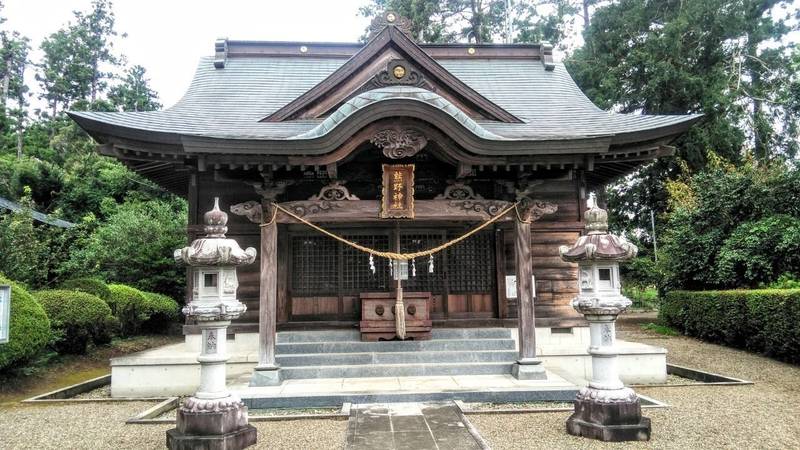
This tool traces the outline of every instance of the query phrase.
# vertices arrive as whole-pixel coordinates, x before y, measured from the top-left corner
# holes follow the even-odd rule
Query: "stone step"
[[[490,350],[486,351],[468,351],[384,352],[338,353],[279,355],[275,358],[281,367],[338,365],[395,364],[438,363],[503,362],[513,363],[518,358],[518,352],[514,350]]]
[[[360,341],[360,332],[354,329],[352,330],[330,330],[308,331],[287,331],[277,333],[278,343],[334,342]],[[432,331],[432,339],[509,339],[512,337],[511,330],[507,328],[434,328]]]
[[[432,339],[512,339],[512,331],[508,328],[434,328],[432,331]]]
[[[511,339],[438,339],[426,341],[400,341],[366,342],[357,341],[329,342],[281,343],[276,344],[276,355],[298,354],[341,353],[388,352],[464,351],[509,350],[515,350],[515,341]]]
[[[288,343],[300,343],[315,342],[319,343],[330,342],[339,342],[360,341],[360,334],[358,330],[336,330],[302,331],[283,331],[277,333],[277,344]]]
[[[238,393],[245,404],[252,409],[281,408],[339,407],[346,403],[356,404],[377,403],[424,402],[435,402],[459,400],[469,403],[508,403],[549,401],[572,402],[578,392],[578,387],[569,384],[542,382],[541,386],[522,388],[480,388],[464,390],[444,390],[432,389],[401,391],[351,392],[334,392],[314,393],[311,386],[311,393],[266,395],[260,394],[256,391],[243,391]]]
[[[421,364],[345,365],[285,367],[281,369],[283,379],[345,378],[387,377],[410,376],[443,376],[507,374],[511,373],[512,363],[506,362],[485,362],[483,363],[435,363]]]

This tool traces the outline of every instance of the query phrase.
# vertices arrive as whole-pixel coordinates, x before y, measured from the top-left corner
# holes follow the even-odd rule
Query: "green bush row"
[[[113,315],[108,305],[100,298],[94,295],[79,291],[65,290],[44,290],[35,292],[36,298],[44,308],[50,320],[53,331],[58,334],[58,339],[54,344],[55,349],[60,353],[82,354],[86,352],[88,345],[92,343],[99,345],[110,343],[113,336],[119,328],[119,322]]]
[[[702,339],[765,354],[772,357],[795,363],[800,362],[800,289],[762,289],[758,290],[695,291],[672,291],[667,293],[662,303],[659,313],[662,321],[688,335]]]
[[[50,340],[51,336],[51,328],[49,319],[43,308],[25,288],[0,274],[0,285],[11,285],[11,308],[9,338],[8,342],[0,345],[0,371],[10,368],[19,366],[34,358],[43,350]]]
[[[113,284],[108,286],[111,292],[111,296],[108,303],[115,316],[119,319],[121,326],[121,335],[130,336],[144,331],[149,332],[163,332],[165,327],[178,317],[179,307],[176,301],[167,296],[154,293],[144,292],[129,286],[120,284]]]
[[[140,332],[155,333],[167,331],[170,324],[175,322],[179,315],[179,307],[176,301],[165,295],[140,291],[124,285],[106,285],[103,281],[89,278],[83,278],[66,281],[58,289],[37,291],[32,295],[22,286],[0,275],[0,284],[12,285],[12,295],[10,338],[8,343],[0,345],[0,371],[21,366],[37,357],[49,345],[60,353],[85,353],[90,344],[101,345],[109,343],[115,335],[129,336]]]

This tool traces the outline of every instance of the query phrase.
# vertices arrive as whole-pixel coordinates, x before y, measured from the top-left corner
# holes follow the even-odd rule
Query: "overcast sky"
[[[127,57],[130,64],[140,64],[146,68],[154,88],[165,106],[170,106],[179,100],[191,81],[198,59],[202,56],[212,55],[214,42],[219,36],[234,39],[346,42],[358,41],[369,21],[357,15],[359,6],[366,4],[368,0],[214,0],[115,0],[116,29],[127,36],[116,43],[115,48]],[[91,0],[6,0],[3,15],[8,19],[3,28],[18,31],[31,39],[32,54],[30,60],[37,61],[40,55],[38,48],[43,38],[54,32],[72,19],[72,10],[88,11]],[[28,85],[38,91],[38,84],[33,77],[33,70],[29,68]],[[33,107],[42,106],[32,98]]]

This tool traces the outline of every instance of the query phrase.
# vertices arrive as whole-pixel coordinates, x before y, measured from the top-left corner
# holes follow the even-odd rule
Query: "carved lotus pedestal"
[[[174,450],[221,450],[242,449],[255,444],[257,440],[257,429],[248,423],[247,408],[238,397],[231,395],[222,399],[206,400],[189,397],[177,411],[177,427],[167,431],[167,448]]]
[[[567,421],[567,432],[572,435],[580,436],[605,441],[645,441],[650,439],[651,424],[650,419],[642,416],[640,402],[634,391],[628,388],[613,390],[600,390],[589,387],[581,389],[574,402],[574,412]]]

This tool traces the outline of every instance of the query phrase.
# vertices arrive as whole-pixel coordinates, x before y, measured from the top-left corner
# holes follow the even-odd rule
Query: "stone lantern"
[[[615,323],[617,316],[631,306],[631,301],[620,293],[619,263],[637,256],[637,247],[622,237],[608,233],[607,212],[598,207],[592,193],[584,216],[587,233],[571,247],[563,246],[559,249],[562,260],[578,263],[579,293],[571,305],[580,313],[584,315],[590,326],[590,346],[588,350],[592,358],[592,377],[588,386],[580,390],[574,403],[575,411],[567,421],[567,430],[569,434],[610,441],[649,440],[651,428],[649,419],[642,417],[639,399],[633,390],[624,386],[619,377],[615,341]]]
[[[202,334],[202,348],[199,357],[201,377],[200,386],[195,394],[184,401],[177,411],[177,428],[167,431],[167,446],[171,449],[241,449],[257,443],[257,431],[248,421],[247,408],[240,399],[226,390],[226,331],[231,321],[245,312],[246,306],[236,299],[238,284],[236,266],[252,264],[256,256],[256,250],[252,248],[242,249],[235,240],[226,238],[227,214],[219,209],[219,198],[215,198],[214,208],[204,215],[206,237],[195,240],[189,247],[176,250],[174,256],[176,260],[191,267],[193,286],[191,299],[182,312],[188,317],[196,319]]]

